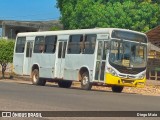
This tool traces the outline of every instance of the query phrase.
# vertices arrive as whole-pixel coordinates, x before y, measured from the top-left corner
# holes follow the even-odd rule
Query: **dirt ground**
[[[160,81],[147,80],[145,87],[141,88],[131,87],[124,87],[123,91],[122,92],[126,93],[130,93],[135,94],[133,93],[137,94],[146,95],[156,96],[160,96]],[[105,88],[101,87],[96,87],[95,85],[95,89],[97,89],[111,91],[111,88],[103,87]]]
[[[156,96],[160,96],[160,81],[151,80],[147,80],[145,87],[141,88],[131,87],[124,87],[124,88],[122,92],[125,93],[139,94],[144,95]],[[93,85],[93,89],[104,90],[108,91],[112,91],[111,88],[108,87],[94,86]]]

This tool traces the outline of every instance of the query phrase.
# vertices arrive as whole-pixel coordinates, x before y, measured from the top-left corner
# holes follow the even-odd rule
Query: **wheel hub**
[[[83,85],[86,85],[87,84],[89,80],[87,76],[84,76],[82,82],[83,80]]]

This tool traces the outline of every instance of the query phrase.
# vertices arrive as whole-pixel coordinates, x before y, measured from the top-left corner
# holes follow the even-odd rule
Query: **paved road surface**
[[[57,87],[56,85],[49,86],[35,86],[30,84],[24,83],[18,83],[5,81],[0,80],[0,111],[5,111],[3,110],[10,111],[63,111],[160,111],[160,97],[152,96],[144,96],[136,94],[119,93],[115,93],[104,91],[89,91],[81,90],[77,88],[66,89]],[[118,118],[115,118],[115,120],[118,120]],[[92,118],[87,118],[87,119],[91,119]],[[125,119],[127,120],[127,118],[123,118]]]

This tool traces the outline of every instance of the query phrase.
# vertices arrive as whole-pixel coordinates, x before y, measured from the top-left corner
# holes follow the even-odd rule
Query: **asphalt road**
[[[96,90],[89,91],[81,90],[77,88],[69,88],[71,89],[59,88],[58,86],[54,85],[40,86],[36,86],[26,83],[9,82],[6,80],[0,80],[0,111],[160,111],[160,97],[152,96],[145,96],[136,94],[120,93],[115,93],[107,91],[94,91]]]

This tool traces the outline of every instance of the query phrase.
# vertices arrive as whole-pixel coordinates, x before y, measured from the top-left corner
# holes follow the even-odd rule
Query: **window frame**
[[[45,49],[45,36],[37,36],[35,37],[34,46],[33,53],[44,53]],[[36,42],[38,37],[43,37],[43,43],[38,42],[37,44]],[[37,49],[37,47],[38,47],[38,48]],[[43,49],[43,47],[44,47],[44,48]],[[37,51],[36,52],[36,50],[37,50]]]
[[[48,35],[48,36],[45,36],[45,52],[44,53],[46,53],[46,54],[55,54],[56,51],[57,41],[59,41],[57,40],[58,37],[57,37],[57,35]],[[47,44],[46,39],[47,37],[54,37],[54,40],[52,40],[52,42],[49,42],[50,44]],[[52,51],[47,52],[47,47],[48,45],[51,45],[55,47],[52,49]],[[55,41],[53,42],[53,41]],[[52,44],[51,44],[52,43]]]
[[[73,34],[69,36],[69,38],[67,50],[67,54],[80,54],[84,52],[80,49],[82,49],[81,46],[81,42],[83,47],[84,37],[83,36],[85,35],[81,34]],[[79,39],[77,39],[78,42],[77,43],[75,38],[73,40],[72,37],[75,37],[75,36],[79,36]],[[75,47],[72,47],[73,46]],[[77,46],[79,47],[76,47]]]
[[[85,41],[84,42],[85,50],[84,54],[94,54],[95,52],[96,46],[97,34],[85,34]],[[92,36],[90,35],[94,35],[95,39],[94,42],[91,42],[91,40],[88,41],[89,43],[87,46],[89,46],[87,49],[90,47],[92,48],[92,49],[91,53],[87,52],[86,47],[87,37],[88,36]],[[94,47],[93,45],[94,43]],[[90,45],[90,44],[91,44],[92,45]]]

